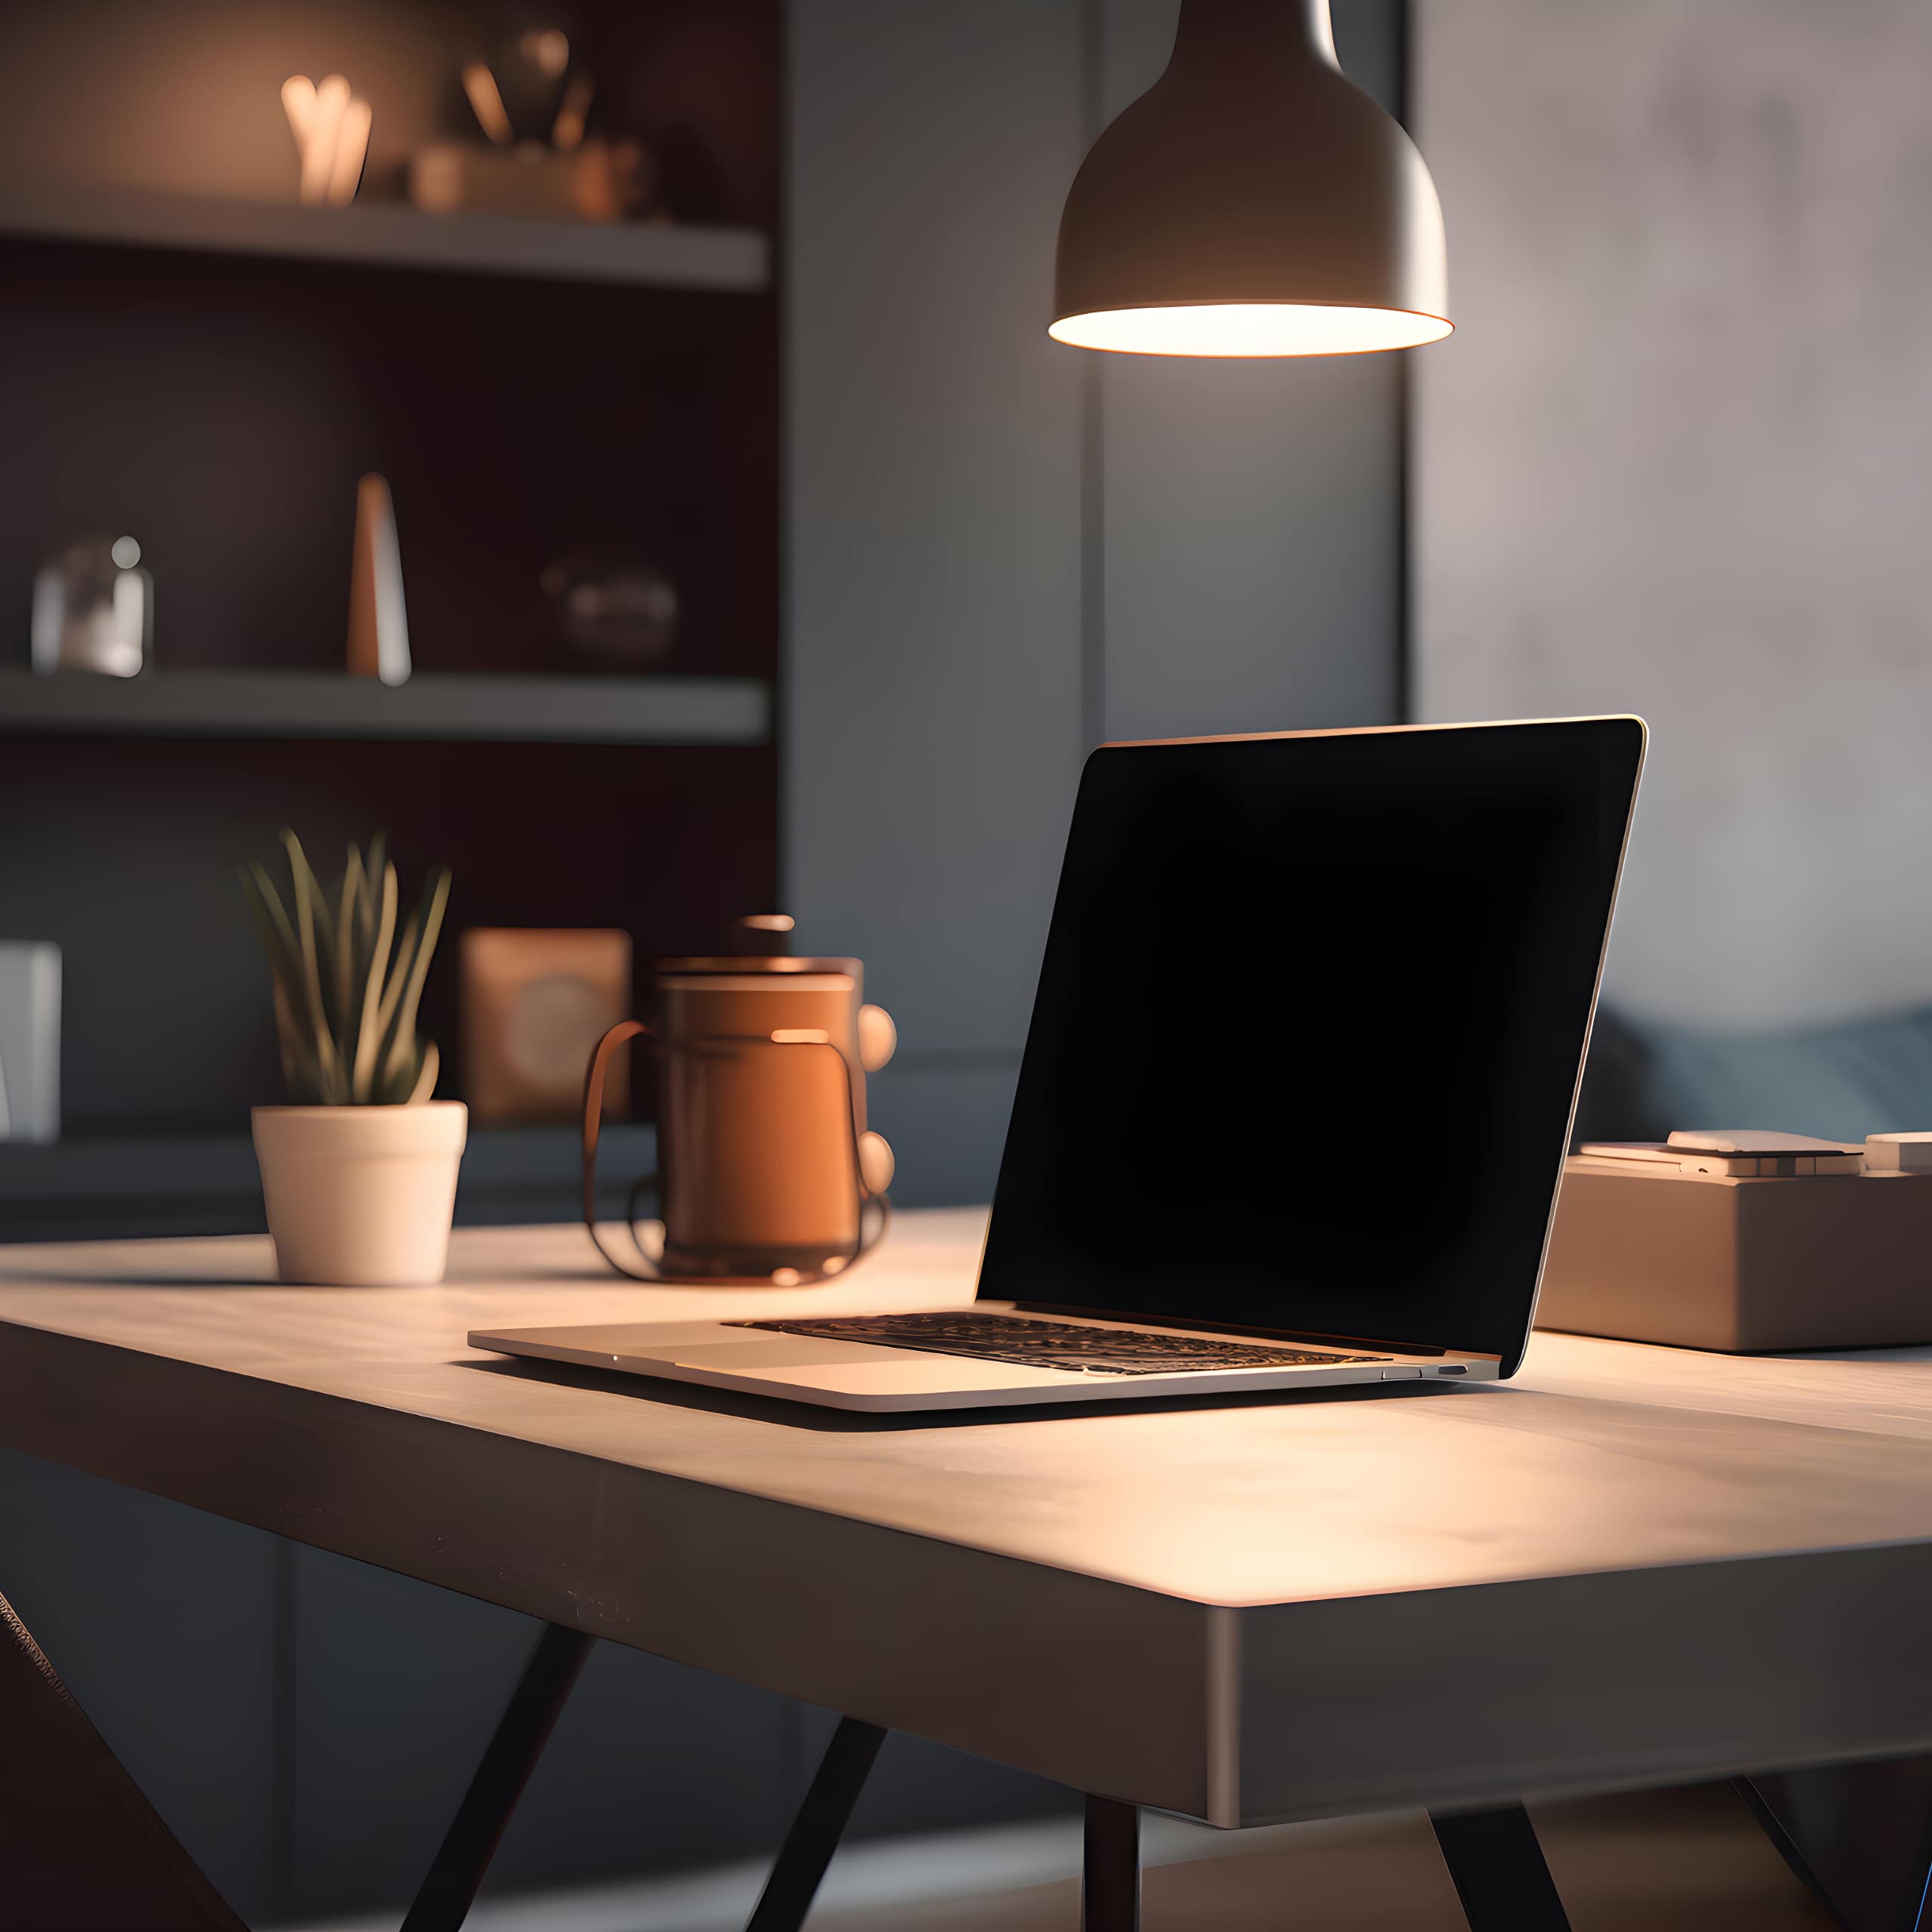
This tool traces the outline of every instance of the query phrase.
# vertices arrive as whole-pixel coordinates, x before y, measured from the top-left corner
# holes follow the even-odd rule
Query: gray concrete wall
[[[786,661],[785,878],[807,946],[864,957],[871,990],[900,1020],[901,1057],[875,1084],[874,1114],[900,1153],[900,1198],[909,1202],[985,1198],[994,1177],[1080,760],[1103,738],[1386,721],[1396,703],[1401,574],[1399,371],[1386,358],[1264,365],[1095,358],[1046,338],[1058,208],[1088,139],[1159,72],[1171,44],[1176,0],[798,0],[791,14],[789,605]],[[1394,0],[1339,0],[1336,23],[1344,64],[1386,97],[1394,90],[1401,34]]]
[[[1610,965],[1608,995],[1641,1016],[1747,1026],[1837,1017],[1932,998],[1932,897],[1921,884],[1932,824],[1932,618],[1927,598],[1925,451],[1932,434],[1932,263],[1925,212],[1932,202],[1932,11],[1919,0],[1844,0],[1827,8],[1752,0],[1417,0],[1413,67],[1419,134],[1445,204],[1458,334],[1418,355],[1417,632],[1421,704],[1436,718],[1635,708],[1654,724],[1653,756]]]

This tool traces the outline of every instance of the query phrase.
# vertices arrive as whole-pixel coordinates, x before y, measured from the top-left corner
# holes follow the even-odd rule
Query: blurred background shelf
[[[138,192],[20,178],[0,190],[0,232],[54,240],[673,289],[756,293],[770,284],[769,239],[755,229],[676,224],[566,223],[466,213],[432,215],[406,206],[360,204],[343,209]]]
[[[395,688],[343,673],[264,671],[154,671],[128,679],[72,673],[48,675],[0,669],[0,731],[153,737],[417,740],[671,746],[764,746],[771,739],[771,688],[761,678],[641,674],[627,678],[422,674]]]
[[[168,1133],[71,1139],[45,1145],[0,1142],[0,1242],[189,1235],[265,1229],[260,1187],[251,1141],[247,1133]],[[570,1126],[473,1128],[462,1162],[456,1218],[464,1225],[511,1225],[574,1220],[580,1203],[580,1135]],[[600,1149],[600,1213],[618,1217],[631,1184],[654,1164],[654,1131],[645,1123],[614,1123],[605,1128]]]

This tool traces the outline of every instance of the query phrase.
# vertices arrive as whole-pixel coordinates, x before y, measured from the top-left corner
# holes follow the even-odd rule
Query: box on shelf
[[[635,143],[609,143],[594,139],[568,152],[527,142],[510,149],[452,140],[425,146],[411,156],[408,177],[410,199],[420,211],[438,214],[468,212],[542,220],[614,223],[648,215],[655,185],[655,170],[647,153]]]

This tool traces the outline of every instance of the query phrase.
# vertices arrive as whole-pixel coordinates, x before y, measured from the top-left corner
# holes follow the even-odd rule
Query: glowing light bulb
[[[1049,325],[1054,338],[1078,346],[1138,354],[1249,358],[1337,354],[1389,350],[1437,341],[1451,334],[1453,325],[1441,318],[1404,310],[1308,304],[1246,303],[1185,305],[1097,311],[1066,317]]]

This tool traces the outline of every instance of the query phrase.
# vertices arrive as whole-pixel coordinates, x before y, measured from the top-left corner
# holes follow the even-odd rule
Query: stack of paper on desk
[[[1666,1143],[1588,1143],[1578,1149],[1583,1157],[1653,1165],[1688,1174],[1766,1177],[1859,1174],[1865,1164],[1866,1146],[1783,1132],[1746,1130],[1675,1131]]]

